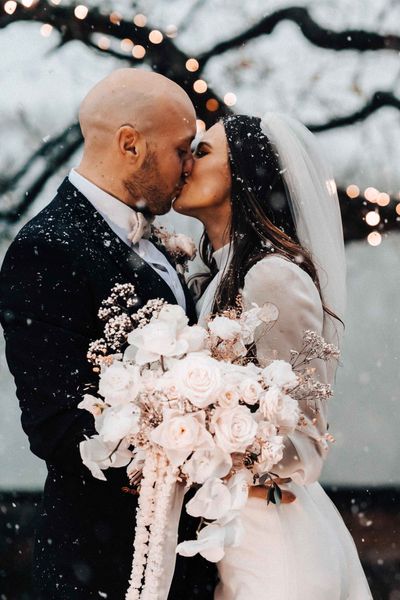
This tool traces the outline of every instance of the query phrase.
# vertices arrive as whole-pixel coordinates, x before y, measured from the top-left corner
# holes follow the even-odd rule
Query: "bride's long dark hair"
[[[245,275],[253,265],[267,255],[272,253],[281,255],[296,263],[311,277],[321,296],[321,290],[317,271],[310,254],[299,242],[289,204],[277,155],[268,139],[261,129],[261,119],[244,115],[234,115],[220,119],[227,137],[229,161],[231,174],[231,192],[232,216],[228,233],[232,251],[232,257],[229,267],[223,275],[215,298],[214,313],[236,305],[237,296],[244,284]],[[200,256],[213,275],[217,269],[212,257],[213,249],[205,231],[200,242]],[[334,318],[338,318],[329,308],[323,305],[324,310]]]

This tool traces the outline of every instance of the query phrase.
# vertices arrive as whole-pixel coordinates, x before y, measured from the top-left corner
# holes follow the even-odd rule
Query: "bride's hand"
[[[267,481],[264,485],[252,486],[249,489],[249,497],[257,497],[266,500],[269,486],[271,488],[271,483]],[[282,496],[281,499],[281,504],[288,504],[294,502],[296,499],[296,495],[291,491],[280,488]],[[279,486],[290,482],[292,478],[280,478],[278,477],[273,479],[274,483],[275,483]]]

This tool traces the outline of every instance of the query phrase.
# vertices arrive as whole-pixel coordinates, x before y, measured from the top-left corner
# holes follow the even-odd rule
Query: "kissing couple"
[[[8,250],[0,273],[1,313],[9,368],[15,379],[24,430],[29,437],[32,452],[46,462],[48,472],[35,542],[33,578],[37,600],[124,599],[132,561],[137,496],[122,492],[127,483],[125,467],[106,470],[106,481],[95,480],[80,459],[79,443],[96,432],[91,414],[77,407],[86,392],[98,387],[98,374],[88,365],[87,354],[90,341],[101,337],[103,325],[97,313],[102,302],[117,283],[134,283],[140,306],[157,297],[184,309],[191,323],[205,324],[208,316],[234,306],[240,293],[246,305],[273,303],[280,312],[270,333],[257,339],[255,353],[258,364],[265,365],[275,357],[289,361],[291,349],[300,348],[304,330],[311,330],[340,347],[345,306],[345,261],[341,219],[335,185],[311,133],[296,120],[270,112],[261,118],[242,115],[224,117],[203,134],[193,153],[191,148],[196,132],[196,111],[184,90],[164,76],[140,70],[120,68],[98,83],[83,100],[79,116],[84,142],[82,161],[63,181],[51,203],[21,229]],[[283,489],[283,504],[266,506],[264,486],[253,486],[243,513],[244,537],[238,546],[228,548],[218,564],[210,564],[200,556],[170,558],[159,600],[290,600],[366,600],[372,598],[354,544],[340,516],[318,482],[326,455],[327,407],[322,399],[317,407],[304,402],[302,427],[285,437],[283,457],[277,474]],[[201,221],[204,227],[200,255],[209,273],[199,281],[196,303],[165,248],[153,237],[153,217],[167,213],[172,207],[176,211]],[[198,522],[182,511],[177,536],[179,541],[195,537]],[[314,366],[319,382],[332,384],[336,367],[315,359]]]

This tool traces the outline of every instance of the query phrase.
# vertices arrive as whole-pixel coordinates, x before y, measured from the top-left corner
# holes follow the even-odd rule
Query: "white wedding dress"
[[[281,487],[292,491],[297,497],[293,503],[276,506],[256,497],[250,497],[242,513],[245,535],[239,547],[226,549],[225,557],[217,564],[220,580],[215,593],[215,600],[331,600],[368,600],[372,598],[353,540],[336,508],[317,481],[327,452],[326,444],[323,437],[326,432],[326,406],[321,405],[317,420],[309,408],[302,407],[308,417],[306,431],[298,431],[287,437],[282,469],[274,469],[280,476],[291,477],[293,482]],[[253,266],[246,275],[243,293],[247,306],[254,302],[261,306],[266,302],[274,303],[279,308],[279,317],[273,328],[257,342],[257,356],[262,364],[272,357],[275,349],[278,358],[289,360],[290,349],[300,349],[304,329],[310,329],[322,335],[323,311],[319,294],[309,275],[297,265],[280,256],[269,255]],[[219,270],[197,304],[200,325],[204,325],[206,317],[212,310],[215,294],[224,270],[229,261],[229,245],[213,253]],[[332,383],[335,367],[321,361],[317,366],[317,376],[321,381]]]

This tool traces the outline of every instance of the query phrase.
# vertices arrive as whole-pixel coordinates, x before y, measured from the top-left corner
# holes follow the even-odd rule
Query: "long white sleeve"
[[[254,302],[261,306],[268,301],[277,306],[279,313],[278,320],[268,332],[261,336],[257,335],[257,356],[261,364],[265,365],[272,359],[277,358],[290,361],[290,349],[301,350],[304,330],[309,329],[321,335],[323,324],[323,309],[318,291],[309,275],[297,265],[282,257],[276,255],[264,258],[251,268],[245,278],[243,293],[246,306]],[[326,401],[319,402],[318,411],[314,412],[314,401],[310,407],[304,401],[300,407],[306,418],[306,426],[285,437],[285,453],[280,465],[275,470],[282,477],[290,477],[297,483],[302,485],[312,483],[318,479],[327,453],[326,445],[322,440],[327,428],[326,413]],[[319,360],[310,365],[316,368],[315,376],[322,382],[327,383],[326,363]]]

